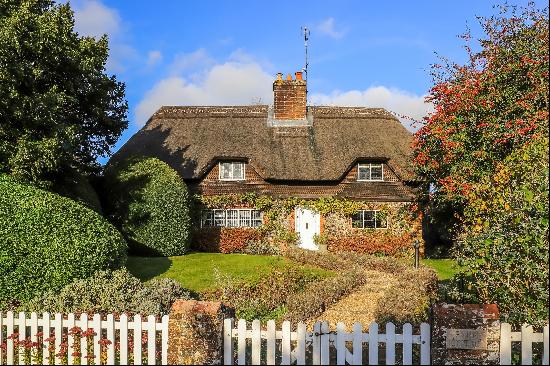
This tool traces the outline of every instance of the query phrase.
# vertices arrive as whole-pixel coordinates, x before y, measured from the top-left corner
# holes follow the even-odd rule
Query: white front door
[[[315,244],[313,239],[315,234],[320,234],[320,214],[314,211],[308,209],[302,208],[296,208],[295,213],[295,229],[299,236],[299,247],[304,249],[315,250],[319,249],[317,245]]]

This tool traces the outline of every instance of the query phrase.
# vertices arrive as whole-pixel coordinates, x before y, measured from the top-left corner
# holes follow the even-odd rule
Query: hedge
[[[105,213],[121,231],[128,241],[130,248],[131,254],[154,256],[172,256],[185,254],[188,250],[190,223],[189,196],[187,188],[178,173],[171,168],[165,163],[155,158],[134,157],[110,166],[106,169],[105,178],[103,184],[103,204]]]
[[[0,174],[0,262],[0,303],[12,301],[26,301],[48,290],[58,290],[75,279],[90,277],[96,270],[116,268],[124,264],[126,256],[126,243],[117,229],[94,211],[68,198],[27,185],[19,183],[7,176]]]

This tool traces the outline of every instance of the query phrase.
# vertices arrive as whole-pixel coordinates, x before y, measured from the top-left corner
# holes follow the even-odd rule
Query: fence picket
[[[500,332],[500,365],[506,365],[511,364],[511,325],[507,323],[501,323]]]
[[[234,322],[232,318],[227,318],[229,319],[224,319],[224,365],[233,365],[233,338],[232,334],[233,328],[233,324]]]
[[[312,342],[313,350],[312,355],[313,361],[313,365],[320,365],[321,363],[321,335],[320,337],[321,329],[321,323],[317,321],[317,322],[314,323],[313,330],[313,338]]]
[[[542,360],[543,365],[549,365],[549,327],[547,324],[543,329],[543,362]]]
[[[55,342],[54,340],[55,348],[55,364],[57,365],[61,365],[62,359],[61,361],[61,356],[59,352],[62,341],[63,319],[63,318],[62,314],[58,313],[55,314],[54,323],[54,332]]]
[[[25,340],[26,336],[26,316],[24,312],[20,312],[18,315],[18,323],[19,341],[21,345]],[[22,351],[21,347],[18,347],[19,364],[25,364],[24,358],[24,354]]]
[[[87,365],[88,357],[88,337],[85,337],[81,336],[80,341],[81,365]],[[84,332],[86,332],[89,327],[88,324],[88,315],[85,313],[81,313],[79,321],[79,325],[80,329]]]
[[[275,365],[276,342],[276,325],[274,320],[269,320],[267,323],[267,343],[266,341],[267,349],[266,355],[267,357],[267,364],[270,365]]]
[[[161,343],[162,348],[161,353],[161,361],[163,365],[167,365],[168,363],[168,342],[169,332],[168,328],[169,320],[169,316],[165,314],[162,318],[162,322],[161,328],[162,326],[161,335],[162,338]]]
[[[390,323],[387,323],[385,328],[386,334],[386,365],[395,365],[395,345],[396,341],[395,336],[395,326],[392,322],[388,322]]]
[[[38,341],[37,332],[38,334],[38,318],[36,313],[32,311],[30,321],[30,325],[31,329],[30,330],[30,334],[31,342],[33,342],[34,343]],[[37,359],[33,357],[31,357],[31,364],[37,364]]]
[[[101,325],[102,323],[100,314],[94,314],[92,321],[92,328],[94,329],[93,342],[93,348],[94,364],[96,365],[100,365],[101,355],[101,346],[99,342],[101,338]]]
[[[261,321],[257,319],[252,321],[252,364],[257,365],[261,363]]]
[[[532,326],[524,324],[521,328],[521,361],[522,365],[532,365],[532,349],[533,333]]]
[[[430,325],[426,323],[421,323],[420,327],[421,349],[421,357],[420,361],[421,365],[430,365],[431,361],[430,352],[430,345],[431,341],[430,330]]]
[[[289,321],[284,321],[282,324],[282,343],[281,341],[282,346],[281,365],[291,365],[291,327]]]
[[[362,341],[363,337],[362,330],[362,326],[361,324],[356,322],[353,326],[353,351],[352,360],[351,364],[356,365],[361,365],[362,363]]]
[[[345,359],[346,353],[346,327],[344,323],[338,321],[337,325],[336,330],[337,328],[336,341],[337,361],[337,365],[345,365],[346,361]]]
[[[50,315],[47,311],[42,314],[42,331],[43,335],[42,340],[42,344],[43,364],[49,365],[50,361],[50,351],[49,353],[50,342],[46,342],[47,339],[50,338],[50,330],[51,322]]]
[[[378,324],[374,322],[370,324],[369,329],[369,365],[378,365]]]
[[[324,321],[321,325],[321,345],[320,349],[321,357],[321,365],[329,365],[329,359],[330,361],[329,352],[329,344],[330,346],[329,339],[330,341],[329,327],[328,322]]]
[[[238,324],[238,365],[245,365],[246,363],[246,336],[247,324],[246,320],[242,319],[239,319]]]
[[[106,321],[106,339],[112,343],[106,342],[107,354],[107,363],[114,366],[115,360],[115,327],[114,318],[113,314],[108,314]]]
[[[68,341],[67,348],[67,352],[68,364],[73,366],[74,362],[74,357],[73,353],[75,352],[75,342],[74,329],[76,325],[75,321],[75,317],[74,313],[69,313],[67,317],[67,328],[68,332],[67,343]]]
[[[306,361],[306,339],[307,331],[306,324],[300,322],[297,327],[297,334],[296,357],[296,361],[297,365],[304,365]]]
[[[407,323],[403,325],[403,364],[408,365],[412,364],[412,325],[409,323]]]
[[[142,326],[141,317],[139,314],[135,314],[133,319],[134,335],[134,339],[133,359],[134,365],[142,365],[142,346],[141,342],[142,334]]]
[[[148,365],[156,365],[156,359],[155,355],[156,351],[156,319],[154,315],[148,315],[147,328],[148,326],[147,335],[148,346],[147,349],[147,357]],[[114,344],[114,337],[113,339],[113,346]]]
[[[120,328],[119,332],[120,338],[120,365],[128,365],[128,319],[127,314],[124,313],[120,315],[119,323],[120,321]]]
[[[4,345],[3,344],[4,340],[3,333],[3,325],[4,323],[3,318],[3,314],[0,310],[0,345]],[[2,363],[3,357],[3,348],[0,346],[0,363]]]
[[[14,315],[12,311],[8,311],[6,314],[7,342],[6,340],[7,345],[6,354],[7,364],[14,364],[14,341],[12,337],[13,337],[14,331]]]

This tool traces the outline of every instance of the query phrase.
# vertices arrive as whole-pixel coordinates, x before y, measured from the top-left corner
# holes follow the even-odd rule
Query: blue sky
[[[431,108],[422,101],[430,86],[429,65],[438,61],[437,53],[459,63],[467,60],[462,40],[457,37],[469,27],[474,36],[481,36],[481,29],[475,16],[489,16],[498,12],[493,7],[497,1],[374,1],[358,0],[320,1],[206,1],[156,1],[72,0],[71,5],[75,11],[76,29],[80,34],[98,36],[104,33],[109,35],[111,52],[107,71],[126,83],[126,94],[129,105],[129,127],[117,144],[115,151],[146,122],[147,118],[161,105],[235,105],[271,102],[272,82],[277,72],[293,73],[304,67],[304,49],[300,26],[310,27],[309,53],[310,57],[308,86],[310,104],[354,105],[384,107],[397,113],[421,119]],[[527,1],[508,1],[509,4],[525,5]],[[541,7],[546,4],[538,0],[537,5]],[[406,127],[411,128],[406,120],[402,120]]]

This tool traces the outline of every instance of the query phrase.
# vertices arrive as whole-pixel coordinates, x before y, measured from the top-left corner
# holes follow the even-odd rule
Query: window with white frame
[[[384,181],[383,170],[383,163],[362,163],[358,165],[358,170],[357,181]]]
[[[361,210],[352,216],[352,226],[355,228],[367,229],[370,228],[374,229],[383,228],[388,228],[386,213],[378,210]]]
[[[258,227],[262,225],[262,215],[261,211],[252,209],[207,209],[202,211],[201,226],[204,227]]]
[[[228,181],[245,180],[245,162],[219,162],[219,179]]]

